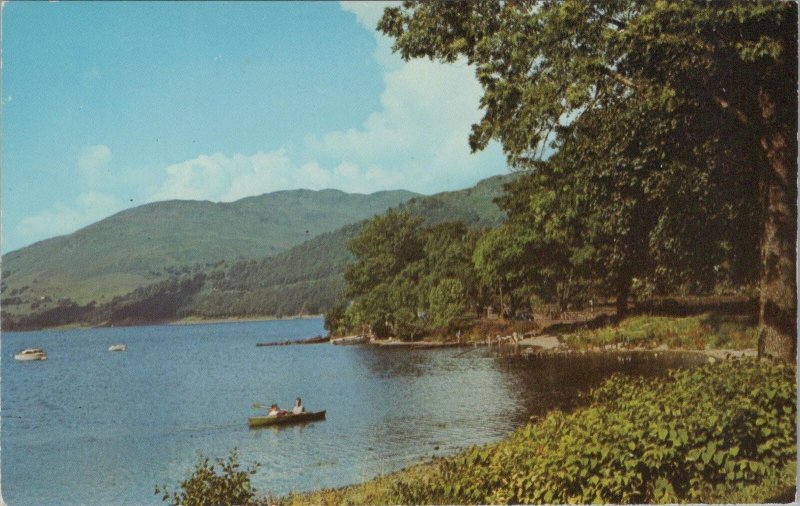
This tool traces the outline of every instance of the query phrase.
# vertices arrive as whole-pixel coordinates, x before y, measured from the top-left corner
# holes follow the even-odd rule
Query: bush
[[[155,494],[162,494],[162,500],[174,506],[218,506],[251,505],[258,504],[255,500],[255,492],[251,485],[250,476],[256,472],[258,464],[244,470],[239,470],[238,451],[234,448],[226,461],[220,458],[215,459],[222,473],[218,474],[215,465],[210,463],[209,458],[201,455],[190,477],[180,483],[180,491],[170,491],[166,485],[155,488]]]
[[[404,503],[494,504],[501,503],[590,503],[702,502],[773,479],[796,458],[796,411],[795,368],[766,361],[740,360],[675,371],[666,379],[634,379],[616,374],[591,394],[592,404],[571,414],[552,412],[541,423],[520,429],[509,440],[493,445],[473,448],[461,454],[441,461],[432,480],[400,480],[392,490]]]

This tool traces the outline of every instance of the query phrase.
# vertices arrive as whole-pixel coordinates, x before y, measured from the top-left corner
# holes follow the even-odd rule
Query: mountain
[[[203,287],[182,310],[183,315],[210,318],[240,316],[314,314],[324,312],[338,302],[344,285],[343,270],[353,258],[347,248],[348,241],[357,236],[363,223],[361,222],[321,235],[295,247],[285,253],[257,261],[238,262],[209,272]],[[415,197],[398,207],[423,217],[428,225],[449,221],[460,221],[475,229],[499,225],[506,216],[493,201],[503,193],[503,186],[512,176],[496,176],[480,182],[474,187],[463,190],[446,192],[428,196]]]
[[[318,235],[380,213],[417,195],[407,191],[378,192],[368,195],[350,194],[337,190],[294,190],[276,192],[228,203],[217,203],[198,201],[165,201],[141,206],[121,212],[71,234],[46,240],[4,255],[2,289],[4,310],[29,310],[31,303],[42,308],[65,298],[82,305],[94,300],[99,303],[130,292],[139,287],[189,272],[191,267],[200,264],[211,266],[225,260],[261,258],[277,254]]]
[[[428,196],[415,196],[398,207],[407,209],[425,218],[425,222],[429,225],[449,221],[460,221],[472,228],[489,227],[499,225],[505,218],[505,214],[493,201],[504,193],[504,185],[517,176],[514,174],[494,176],[480,181],[473,187],[461,190],[444,192]]]
[[[322,313],[340,301],[344,268],[353,258],[347,248],[348,241],[356,236],[365,221],[360,220],[333,231],[322,233],[279,254],[257,259],[200,263],[186,267],[166,278],[158,280],[102,304],[79,305],[73,301],[53,301],[49,306],[36,309],[32,314],[10,318],[6,315],[4,326],[8,329],[23,329],[72,323],[97,324],[133,324],[175,320],[182,317],[217,318],[259,316],[280,316]],[[503,193],[503,185],[514,175],[491,177],[468,189],[441,193],[430,196],[416,196],[397,206],[424,217],[427,225],[448,221],[460,221],[474,228],[492,227],[501,223],[505,216],[493,201]]]

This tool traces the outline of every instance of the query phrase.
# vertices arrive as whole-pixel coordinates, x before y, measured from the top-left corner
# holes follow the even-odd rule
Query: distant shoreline
[[[20,330],[12,330],[2,329],[2,332],[32,332],[53,331],[76,330],[123,327],[140,327],[158,325],[189,325],[212,324],[247,322],[272,321],[285,321],[315,319],[324,318],[324,314],[314,315],[290,316],[286,317],[264,316],[243,317],[213,318],[206,319],[195,317],[166,321],[143,322],[134,324],[117,324],[113,325],[105,324],[93,325],[78,323],[72,323],[61,325]]]
[[[298,320],[317,319],[324,318],[324,314],[313,315],[291,316],[286,317],[266,316],[240,317],[214,318],[188,317],[166,323],[168,325],[187,325],[210,324],[232,323],[243,322],[276,321],[285,321]]]

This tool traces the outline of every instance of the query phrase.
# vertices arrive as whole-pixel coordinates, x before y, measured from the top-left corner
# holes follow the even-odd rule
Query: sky
[[[443,64],[424,59],[405,62],[390,50],[392,41],[374,29],[384,6],[378,3],[198,2],[52,2],[11,2],[2,4],[2,253],[9,252],[46,238],[66,234],[127,208],[168,199],[228,201],[279,190],[336,188],[349,192],[367,193],[401,188],[426,194],[468,187],[484,178],[509,171],[498,144],[472,155],[467,142],[471,124],[480,119],[481,88],[467,63]]]

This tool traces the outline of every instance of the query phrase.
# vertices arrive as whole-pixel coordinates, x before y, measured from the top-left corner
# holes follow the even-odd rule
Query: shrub
[[[568,415],[552,411],[541,423],[518,430],[509,440],[493,445],[473,448],[439,463],[436,480],[399,481],[392,490],[406,503],[600,503],[699,502],[732,490],[740,490],[771,479],[796,458],[795,368],[762,360],[736,360],[672,372],[667,379],[634,379],[616,374],[591,394],[592,405]]]
[[[244,470],[240,470],[237,449],[233,448],[227,460],[219,458],[214,460],[221,471],[218,475],[215,465],[210,463],[209,458],[201,455],[191,475],[185,480],[181,482],[179,491],[170,491],[166,484],[155,488],[155,494],[162,494],[162,500],[174,506],[225,506],[258,504],[255,500],[255,492],[251,485],[250,476],[256,472],[258,464]]]

